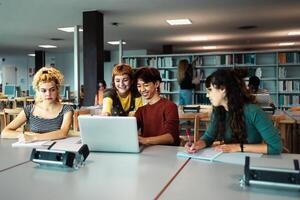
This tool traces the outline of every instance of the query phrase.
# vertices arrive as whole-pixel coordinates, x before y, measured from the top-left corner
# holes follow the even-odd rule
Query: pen
[[[188,145],[191,146],[192,144],[191,140],[190,139],[190,130],[188,129],[186,129],[185,133],[188,140]]]
[[[57,142],[53,142],[48,148],[49,151],[56,143]]]

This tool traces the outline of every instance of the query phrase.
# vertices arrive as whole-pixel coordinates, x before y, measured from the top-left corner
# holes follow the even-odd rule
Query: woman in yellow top
[[[103,106],[102,111],[102,115],[111,116],[109,115],[116,116],[128,116],[129,113],[136,110],[143,105],[142,103],[142,99],[140,95],[134,87],[133,78],[133,73],[132,69],[129,65],[125,64],[118,64],[113,68],[112,73],[112,89],[106,89],[104,93]]]

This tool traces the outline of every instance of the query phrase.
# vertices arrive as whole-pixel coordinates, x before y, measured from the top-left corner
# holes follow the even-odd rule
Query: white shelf
[[[300,95],[300,91],[294,91],[290,92],[284,91],[279,91],[279,88],[282,89],[283,81],[291,81],[285,83],[284,88],[288,85],[293,84],[293,88],[297,86],[297,81],[300,81],[300,49],[294,49],[280,50],[276,50],[261,50],[253,51],[231,52],[215,52],[184,54],[172,54],[125,56],[122,58],[126,58],[133,63],[132,65],[137,67],[150,65],[157,68],[164,77],[162,80],[164,84],[168,84],[167,87],[170,91],[161,91],[161,93],[171,98],[174,102],[178,102],[179,87],[176,78],[177,65],[180,59],[188,59],[191,64],[194,61],[193,65],[196,65],[194,72],[198,75],[204,73],[204,77],[207,77],[214,71],[221,68],[245,68],[249,69],[249,74],[254,75],[257,68],[261,68],[262,72],[261,85],[268,90],[273,99],[275,104],[279,107],[283,107],[278,103],[287,104],[286,99],[289,99],[284,97],[284,103],[282,100],[284,95],[289,96],[294,99],[298,99],[294,95]],[[205,87],[205,78],[200,80],[200,85],[201,91],[193,91],[194,99],[200,102],[193,102],[196,103],[206,103],[206,99],[201,97],[206,94]],[[283,62],[288,61],[294,63],[287,63],[281,64],[279,61]],[[288,77],[277,77],[282,74]],[[245,78],[245,81],[249,81],[249,78]],[[167,66],[165,67],[157,67],[159,66]],[[291,54],[287,54],[292,52],[292,58]]]
[[[178,80],[176,79],[167,79],[163,78],[162,81],[165,82],[176,82]]]

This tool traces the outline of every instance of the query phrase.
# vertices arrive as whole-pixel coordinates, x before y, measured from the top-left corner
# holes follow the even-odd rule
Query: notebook
[[[240,152],[226,153],[214,150],[214,148],[212,147],[208,147],[191,154],[186,152],[186,150],[181,151],[177,152],[177,157],[182,157],[194,159],[219,162],[226,163],[241,165],[244,165],[245,161],[245,157],[248,156],[252,158],[258,158],[262,156],[262,154],[260,153]]]
[[[87,144],[90,150],[90,151],[113,152],[121,152],[136,153],[140,152],[140,149],[138,139],[137,122],[135,117],[129,117],[99,116],[83,115],[79,115],[78,119],[81,139],[83,144]]]

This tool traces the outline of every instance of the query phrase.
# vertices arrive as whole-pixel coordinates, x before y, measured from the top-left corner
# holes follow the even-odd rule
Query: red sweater
[[[171,134],[174,140],[174,145],[179,145],[179,119],[177,105],[172,102],[162,97],[159,101],[152,105],[148,104],[139,108],[136,112],[135,115],[137,119],[138,127],[141,128],[141,137],[149,137],[162,135],[167,133]]]

